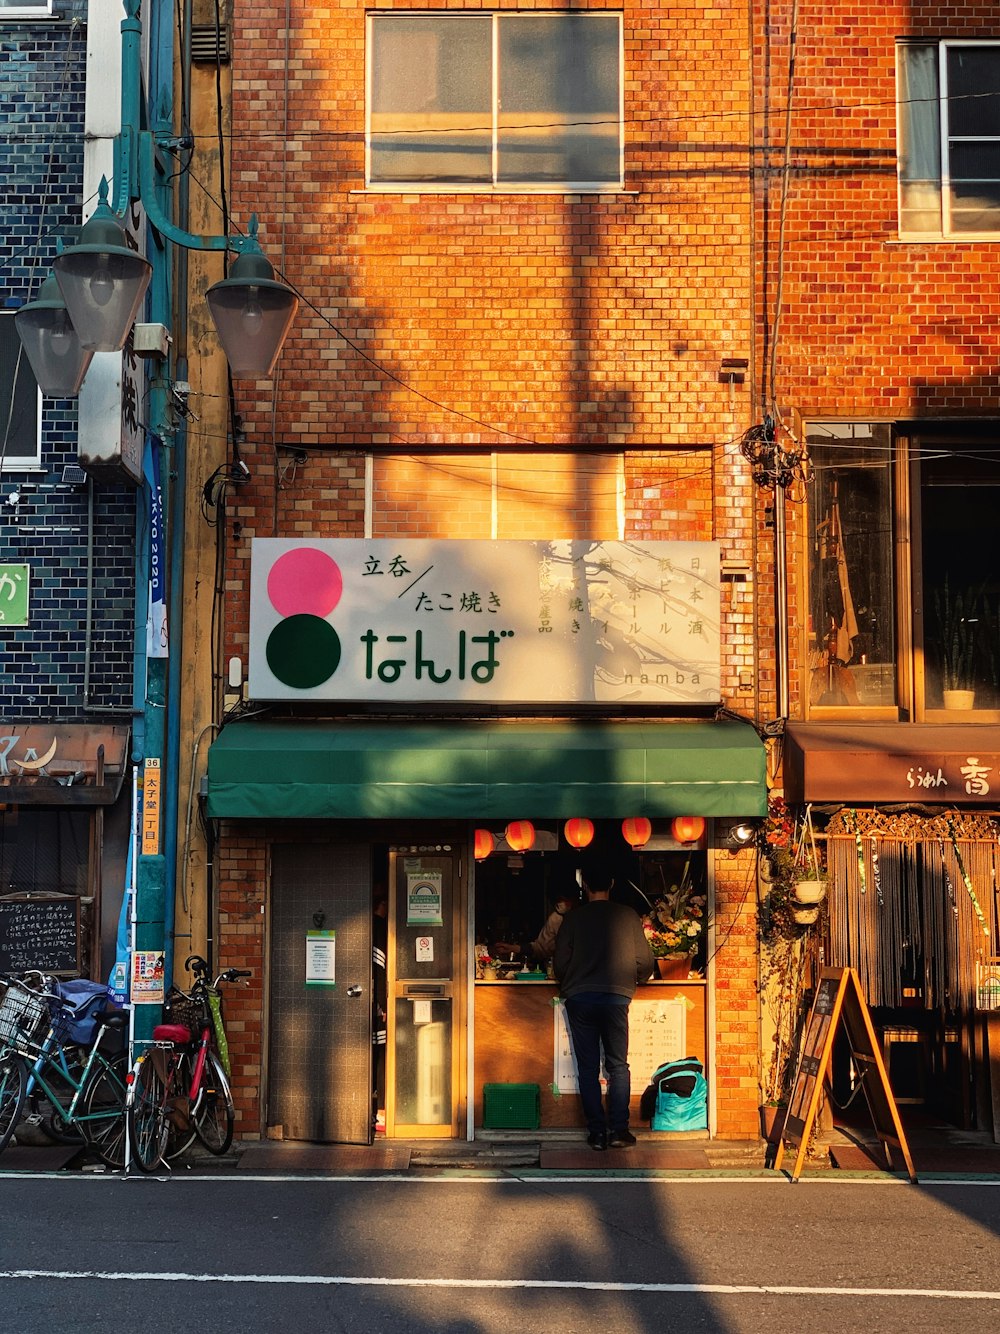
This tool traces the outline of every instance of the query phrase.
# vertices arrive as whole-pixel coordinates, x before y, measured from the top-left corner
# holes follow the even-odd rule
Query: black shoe
[[[638,1139],[627,1129],[612,1132],[607,1141],[607,1147],[612,1148],[628,1148],[636,1145]]]
[[[607,1134],[603,1131],[596,1131],[589,1134],[587,1138],[587,1142],[590,1147],[596,1151],[604,1151],[608,1145]]]

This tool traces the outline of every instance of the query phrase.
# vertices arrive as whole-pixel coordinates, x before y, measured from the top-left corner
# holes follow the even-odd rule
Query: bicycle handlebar
[[[209,976],[209,966],[206,960],[198,955],[192,954],[185,960],[185,969],[195,975],[196,982],[203,982],[207,984]],[[217,987],[220,982],[232,982],[240,978],[248,978],[253,976],[252,970],[244,969],[230,968],[222,971],[217,976],[213,985]]]

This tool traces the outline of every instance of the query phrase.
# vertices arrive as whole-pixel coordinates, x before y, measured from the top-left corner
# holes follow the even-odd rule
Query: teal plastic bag
[[[651,1081],[656,1090],[655,1108],[651,1120],[651,1129],[655,1131],[688,1131],[708,1129],[707,1084],[700,1061],[693,1057],[680,1061],[670,1062],[658,1068]]]

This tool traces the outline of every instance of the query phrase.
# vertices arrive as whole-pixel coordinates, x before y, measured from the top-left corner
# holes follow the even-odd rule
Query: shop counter
[[[548,979],[525,981],[476,981],[474,992],[474,1068],[475,1126],[483,1125],[483,1087],[487,1084],[537,1084],[541,1091],[541,1128],[583,1126],[578,1094],[553,1091],[566,1067],[558,1057],[553,1009],[559,991],[556,983]],[[691,978],[682,982],[652,981],[639,986],[631,1013],[630,1065],[632,1078],[632,1122],[640,1125],[639,1101],[657,1063],[689,1055],[706,1064],[706,985],[703,979]],[[677,1006],[664,1007],[662,1002],[683,1002]],[[679,1041],[685,1046],[682,1052],[673,1049]]]

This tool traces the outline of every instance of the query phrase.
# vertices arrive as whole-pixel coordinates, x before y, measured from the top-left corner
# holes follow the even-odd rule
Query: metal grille
[[[13,982],[0,1002],[0,1047],[27,1055],[33,1054],[49,1026],[49,1012],[45,1000],[28,989]]]
[[[191,25],[191,50],[192,60],[197,63],[226,64],[230,61],[229,38],[229,29],[227,24],[221,24],[218,28],[213,24]]]

